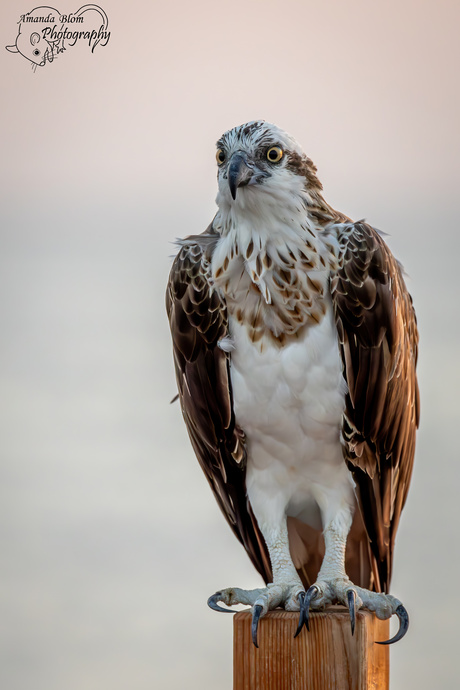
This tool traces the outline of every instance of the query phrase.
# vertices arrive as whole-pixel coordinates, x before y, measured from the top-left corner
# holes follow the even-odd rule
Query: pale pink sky
[[[317,164],[328,202],[355,218],[364,217],[391,236],[388,243],[406,268],[420,323],[422,416],[413,486],[398,535],[393,591],[410,609],[412,625],[408,637],[391,651],[392,689],[455,687],[457,676],[454,610],[460,605],[458,590],[448,579],[459,580],[457,486],[460,476],[455,449],[459,410],[457,254],[460,250],[457,212],[459,96],[458,2],[285,1],[108,2],[102,5],[109,18],[110,42],[91,51],[79,44],[34,73],[25,59],[0,48],[2,95],[0,147],[2,204],[0,315],[3,333],[0,383],[2,391],[0,519],[3,557],[0,563],[0,687],[42,690],[208,687],[225,690],[231,687],[231,619],[208,612],[205,597],[224,585],[258,586],[260,581],[222,519],[191,450],[177,406],[169,406],[175,386],[163,297],[174,237],[203,231],[214,213],[216,193],[214,143],[227,128],[258,117],[275,122],[294,135]],[[15,41],[19,16],[35,6],[5,0],[0,11],[3,46]],[[58,11],[74,13],[79,6],[66,1]]]

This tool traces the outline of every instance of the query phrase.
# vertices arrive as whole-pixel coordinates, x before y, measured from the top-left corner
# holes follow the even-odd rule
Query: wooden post
[[[270,611],[259,623],[258,637],[259,649],[255,648],[251,639],[251,613],[245,610],[234,615],[234,690],[389,690],[389,650],[387,646],[375,644],[376,640],[387,640],[389,636],[389,621],[381,621],[368,611],[357,611],[355,633],[352,637],[348,611],[341,607],[333,607],[325,613],[310,613],[310,632],[304,628],[299,636],[294,639],[299,614],[280,610]]]

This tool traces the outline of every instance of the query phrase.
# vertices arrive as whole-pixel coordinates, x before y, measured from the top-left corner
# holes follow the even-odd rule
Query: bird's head
[[[218,170],[218,195],[216,200],[221,211],[243,209],[262,203],[267,204],[272,200],[279,204],[283,200],[314,191],[322,190],[316,175],[316,169],[311,160],[305,155],[300,146],[291,136],[276,126],[261,120],[247,123],[227,131],[218,141],[216,155]]]

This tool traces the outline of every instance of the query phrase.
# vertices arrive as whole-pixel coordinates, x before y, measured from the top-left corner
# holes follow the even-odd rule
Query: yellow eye
[[[225,153],[223,149],[218,149],[216,153],[216,158],[218,165],[222,165],[225,162],[226,158]]]
[[[278,146],[272,146],[267,152],[267,159],[272,163],[276,163],[280,161],[283,155],[283,150]]]

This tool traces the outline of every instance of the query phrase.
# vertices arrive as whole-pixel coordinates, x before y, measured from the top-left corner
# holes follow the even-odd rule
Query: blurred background
[[[16,40],[19,16],[35,6],[6,0],[1,7],[0,249],[1,395],[0,436],[0,687],[10,690],[133,690],[232,687],[232,619],[209,611],[205,598],[223,586],[259,587],[260,579],[221,516],[188,442],[178,404],[168,404],[176,390],[163,297],[176,237],[203,231],[215,212],[215,142],[226,129],[256,118],[271,120],[294,135],[317,165],[328,202],[355,219],[364,218],[389,235],[388,244],[405,266],[417,310],[421,336],[419,373],[422,399],[422,416],[413,482],[397,539],[393,591],[409,609],[412,627],[405,640],[391,648],[392,690],[456,686],[460,559],[458,533],[459,317],[457,272],[460,247],[456,194],[458,185],[458,4],[448,0],[330,1],[258,0],[154,2],[104,0],[111,40],[93,52],[82,41],[34,73],[28,60],[3,48]],[[63,14],[78,10],[67,0],[56,8]]]

